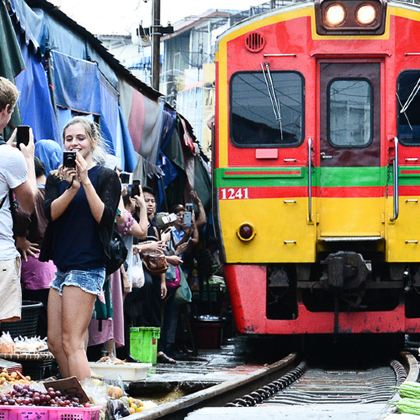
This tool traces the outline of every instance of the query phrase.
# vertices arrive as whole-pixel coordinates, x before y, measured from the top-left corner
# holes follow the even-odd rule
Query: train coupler
[[[352,290],[359,289],[366,282],[367,278],[371,271],[370,267],[361,254],[354,252],[340,251],[330,255],[324,260],[321,263],[324,267],[322,275],[320,279],[322,284],[328,289],[339,290]]]

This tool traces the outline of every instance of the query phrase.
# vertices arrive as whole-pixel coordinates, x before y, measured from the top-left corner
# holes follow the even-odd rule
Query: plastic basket
[[[22,313],[21,320],[16,322],[4,323],[0,323],[0,331],[8,331],[13,338],[20,336],[25,336],[30,337],[36,335],[37,328],[39,315],[41,309],[43,305],[41,302],[23,301],[22,306]]]
[[[55,373],[54,370],[54,360],[50,359],[35,361],[23,361],[21,362],[23,370],[24,375],[30,376],[32,380],[40,380],[51,376]]]
[[[157,364],[157,348],[158,340],[160,336],[160,328],[156,327],[130,327],[130,355],[134,360],[145,363]]]
[[[21,419],[30,420],[99,420],[101,408],[99,407],[84,407],[78,408],[56,407],[40,407],[36,406],[32,407],[14,406],[0,406],[0,420],[23,420]]]

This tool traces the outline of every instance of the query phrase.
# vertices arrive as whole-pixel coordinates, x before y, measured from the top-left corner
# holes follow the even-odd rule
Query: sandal
[[[159,352],[157,356],[157,361],[161,363],[170,364],[175,364],[177,363],[176,360],[170,357],[163,352]]]

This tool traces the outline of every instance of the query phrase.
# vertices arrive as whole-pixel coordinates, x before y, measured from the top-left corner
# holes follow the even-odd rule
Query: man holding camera
[[[0,322],[7,322],[19,320],[21,315],[21,306],[22,302],[20,280],[20,257],[15,245],[13,234],[12,206],[11,199],[13,195],[22,210],[28,213],[32,213],[34,206],[34,198],[36,190],[36,183],[34,167],[34,145],[32,131],[29,132],[28,146],[21,145],[19,150],[12,146],[16,136],[16,130],[6,144],[0,135]],[[18,92],[14,84],[7,79],[0,77],[0,133],[8,125],[18,98]]]

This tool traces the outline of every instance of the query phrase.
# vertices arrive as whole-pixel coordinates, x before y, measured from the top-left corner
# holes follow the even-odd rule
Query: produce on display
[[[1,336],[0,337],[0,353],[9,354],[14,353],[15,349],[14,341],[13,340],[8,332],[3,332]]]
[[[25,384],[29,383],[31,379],[30,376],[25,376],[21,374],[22,373],[16,371],[8,373],[7,369],[3,369],[0,373],[0,387],[5,384],[15,384],[13,383]]]
[[[43,383],[32,381],[29,376],[25,376],[18,370],[10,371],[0,368],[0,417],[14,415],[20,415],[18,410],[32,407],[33,413],[38,414],[43,410],[61,410],[68,415],[69,410],[92,410],[92,418],[122,418],[155,406],[153,402],[140,400],[126,395],[122,378],[102,380],[95,378],[88,378],[80,383],[75,377],[51,381]],[[37,346],[37,341],[20,339],[25,343],[23,352],[27,353],[29,348]],[[123,361],[117,362],[120,366],[125,365]]]
[[[33,353],[37,353],[49,350],[48,349],[46,338],[42,339],[39,337],[18,337],[13,339],[8,332],[3,332],[0,338],[0,353],[7,354]]]
[[[0,404],[4,406],[6,405],[31,406],[67,407],[90,407],[90,403],[81,404],[78,398],[66,394],[62,394],[60,390],[54,390],[54,388],[48,388],[45,392],[37,390],[27,385],[14,384],[12,390],[6,393],[0,395]]]
[[[402,398],[396,402],[396,407],[400,413],[420,415],[420,383],[411,381],[405,381],[399,388],[399,394]]]
[[[402,413],[420,415],[420,401],[419,399],[409,398],[401,398],[398,402],[397,400],[396,406],[399,412]]]

